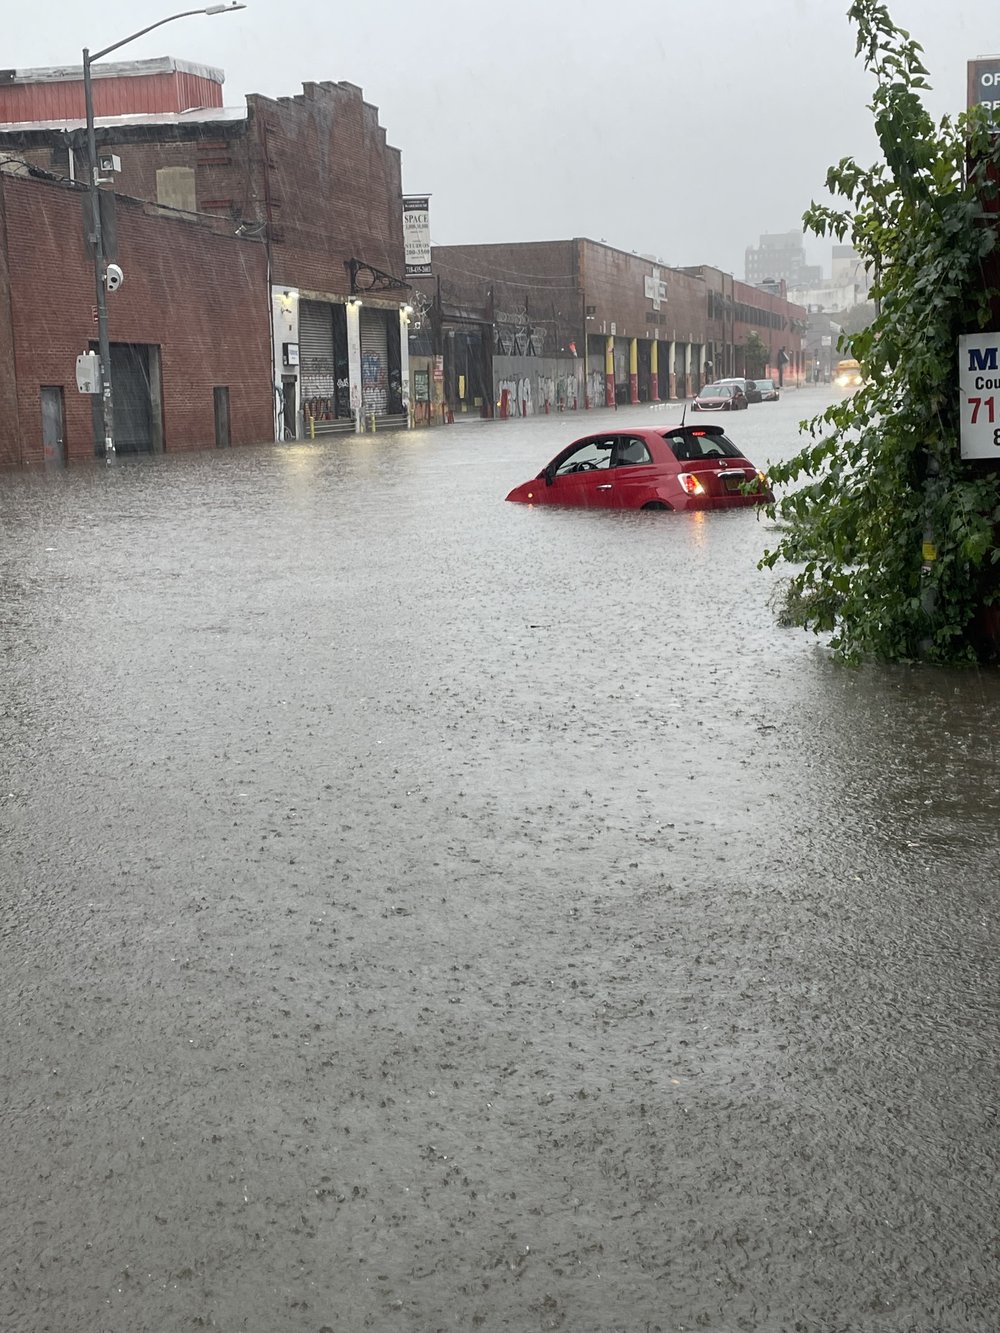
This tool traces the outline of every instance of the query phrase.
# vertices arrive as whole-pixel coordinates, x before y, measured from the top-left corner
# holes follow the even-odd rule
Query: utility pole
[[[88,166],[88,187],[90,200],[91,222],[90,237],[93,255],[101,380],[102,412],[105,459],[110,462],[115,455],[114,432],[114,414],[105,280],[106,260],[100,204],[99,178],[91,76],[91,58],[88,48],[83,48],[83,75],[86,111]]]
[[[245,9],[246,5],[237,0],[227,4],[215,4],[174,14],[159,20],[91,55],[88,47],[82,51],[86,123],[88,182],[91,222],[89,238],[93,251],[101,382],[104,455],[109,463],[115,455],[114,428],[114,406],[107,313],[107,260],[100,206],[100,179],[97,153],[91,67],[98,60],[158,27],[181,18],[198,14],[213,15]]]

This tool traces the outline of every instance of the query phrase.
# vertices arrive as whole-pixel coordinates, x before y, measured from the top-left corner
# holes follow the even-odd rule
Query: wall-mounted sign
[[[419,402],[430,402],[430,373],[426,370],[414,370],[414,390],[415,400]]]
[[[296,342],[287,342],[283,344],[283,364],[287,366],[299,366],[299,344]]]
[[[662,302],[667,301],[667,290],[666,283],[662,280],[659,268],[654,266],[651,275],[644,276],[644,296],[650,300],[655,311],[659,311]]]
[[[429,226],[429,196],[404,196],[403,201],[403,230],[405,265],[405,276],[422,276],[431,274],[431,248]]]
[[[1000,331],[959,336],[958,344],[960,400],[960,453],[962,458],[1000,460]]]
[[[967,104],[969,108],[978,104],[984,106],[996,115],[1000,112],[1000,56],[992,56],[967,62],[968,82],[968,97]]]
[[[442,355],[434,356],[433,371],[433,378],[436,383],[443,383],[444,379],[444,359]]]

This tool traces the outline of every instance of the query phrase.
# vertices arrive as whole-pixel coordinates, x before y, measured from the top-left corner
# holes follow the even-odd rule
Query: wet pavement
[[[0,956],[2,1195],[0,1206],[0,1328],[5,1333],[324,1333],[368,1329],[678,1333],[682,1330],[984,1331],[998,1326],[998,704],[996,673],[836,667],[813,637],[776,627],[769,606],[777,581],[755,565],[774,533],[753,513],[678,515],[533,510],[502,503],[504,494],[605,413],[158,459],[0,477]],[[794,451],[796,421],[823,404],[817,387],[725,420],[756,463]],[[674,408],[621,411],[618,421],[673,420]]]

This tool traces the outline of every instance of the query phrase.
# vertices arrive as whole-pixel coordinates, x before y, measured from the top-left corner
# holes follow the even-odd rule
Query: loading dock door
[[[114,414],[114,437],[116,453],[127,454],[162,452],[163,446],[162,399],[160,349],[158,345],[132,344],[112,344],[110,348]],[[93,394],[91,400],[96,457],[104,455],[104,432],[102,399],[100,394]],[[98,351],[97,342],[91,342],[91,350]]]
[[[384,416],[388,409],[388,357],[386,318],[384,310],[362,307],[360,311],[362,402],[365,415],[373,413],[377,416]]]
[[[115,344],[111,348],[111,367],[114,396],[114,429],[116,451],[122,454],[150,453],[154,451],[152,402],[150,380],[150,363],[147,345]]]

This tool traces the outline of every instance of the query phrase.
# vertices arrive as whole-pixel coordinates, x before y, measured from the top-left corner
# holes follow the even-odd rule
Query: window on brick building
[[[194,167],[172,166],[156,169],[157,204],[192,213],[197,211]]]

